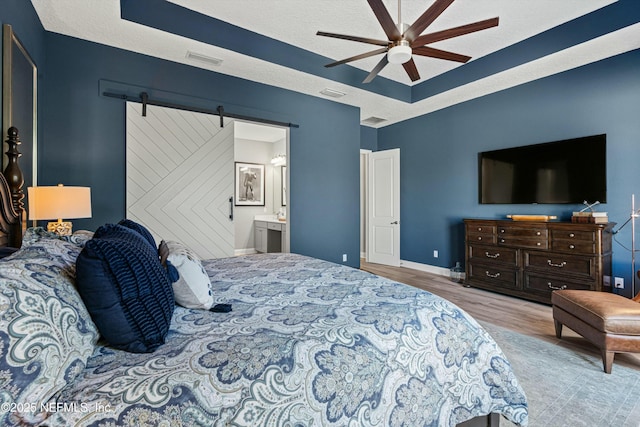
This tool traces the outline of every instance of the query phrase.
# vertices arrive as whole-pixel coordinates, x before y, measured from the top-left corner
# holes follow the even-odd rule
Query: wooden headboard
[[[18,149],[20,142],[17,128],[13,127],[8,129],[6,142],[8,146],[7,155],[8,162],[3,174],[0,174],[0,247],[12,247],[19,248],[22,240],[23,231],[26,226],[24,203],[24,194],[23,190],[24,180],[22,172],[19,166],[18,159],[21,155]]]

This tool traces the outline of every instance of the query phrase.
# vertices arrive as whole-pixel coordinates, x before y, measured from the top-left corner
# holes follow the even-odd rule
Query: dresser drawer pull
[[[500,233],[505,233],[505,229],[500,229]]]
[[[477,230],[477,231],[481,232],[482,231],[482,227],[478,227]]]
[[[505,243],[505,239],[500,239],[500,243]]]
[[[536,242],[536,246],[541,246],[542,245],[541,242]]]
[[[537,236],[540,236],[541,234],[540,230],[539,232],[538,230],[536,233]]]
[[[480,237],[479,235],[477,238],[478,241],[481,241],[482,239],[481,235]]]
[[[500,255],[500,253],[491,254],[487,251],[486,250],[485,255],[488,259],[489,258],[495,259],[499,257]]]
[[[566,264],[566,262],[564,261],[559,264],[555,264],[550,260],[548,260],[548,265],[552,267],[563,268]]]
[[[560,286],[562,287],[553,286],[551,282],[548,282],[548,288],[552,290],[563,290],[567,288],[567,286],[565,285]]]
[[[572,238],[576,237],[575,236],[575,234],[573,233],[569,233],[569,237]]]
[[[571,244],[569,245],[569,249],[575,249],[575,245]]]
[[[492,278],[496,278],[500,277],[500,272],[498,272],[494,274],[489,273],[489,271],[487,271],[485,272],[487,277]]]

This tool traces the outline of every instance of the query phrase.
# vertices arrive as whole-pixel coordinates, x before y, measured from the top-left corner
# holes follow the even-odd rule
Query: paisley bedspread
[[[248,426],[452,426],[473,417],[496,411],[517,424],[527,425],[527,399],[502,352],[475,320],[451,303],[432,294],[352,268],[294,254],[262,254],[203,261],[210,276],[216,303],[230,303],[233,311],[224,313],[176,308],[166,344],[150,354],[132,354],[99,345],[81,376],[57,398],[58,409],[47,421],[47,425],[138,426],[165,425]]]

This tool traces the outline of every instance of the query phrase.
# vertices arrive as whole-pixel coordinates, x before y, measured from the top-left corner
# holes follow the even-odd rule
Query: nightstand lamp
[[[48,223],[47,230],[62,235],[70,235],[72,232],[72,223],[62,221],[62,219],[91,218],[91,203],[90,188],[86,187],[64,186],[60,184],[57,186],[40,186],[28,188],[28,200],[29,220],[57,220]]]

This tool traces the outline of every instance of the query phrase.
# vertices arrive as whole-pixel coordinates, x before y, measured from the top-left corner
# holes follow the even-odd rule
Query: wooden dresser
[[[566,222],[550,222],[465,219],[466,275],[465,283],[470,286],[489,290],[549,304],[551,303],[551,292],[556,289],[586,289],[610,292],[612,247],[612,229],[615,224],[581,224]]]

